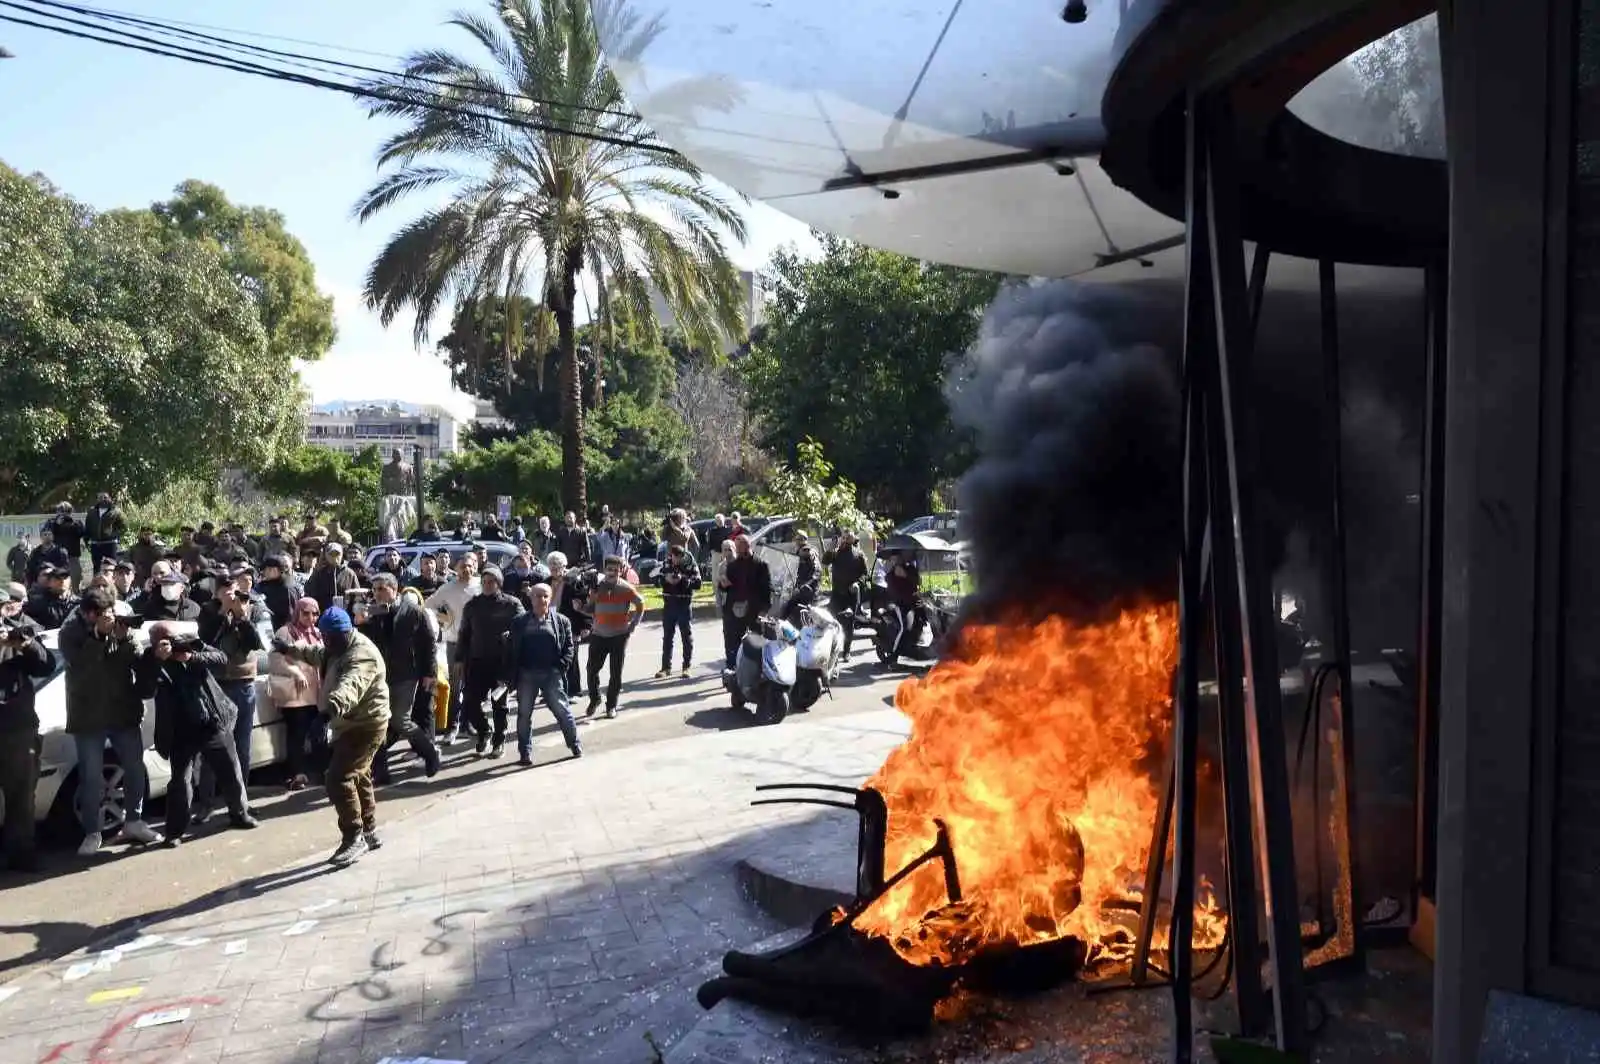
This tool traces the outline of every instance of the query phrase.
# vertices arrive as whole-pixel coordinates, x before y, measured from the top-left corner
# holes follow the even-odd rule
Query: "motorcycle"
[[[930,602],[920,595],[913,609],[905,609],[892,603],[886,604],[874,614],[872,621],[875,628],[874,648],[881,663],[893,669],[902,658],[914,661],[937,661],[942,639],[949,626],[950,615],[939,602]],[[923,623],[918,631],[916,623],[916,613],[921,613]]]
[[[762,618],[758,630],[746,634],[739,648],[735,669],[724,673],[724,682],[732,698],[732,708],[742,713],[750,703],[754,705],[756,722],[763,725],[780,723],[789,713],[790,694],[796,683],[799,633],[792,624],[772,618]]]
[[[830,691],[839,674],[843,656],[843,629],[839,620],[821,606],[810,605],[801,608],[802,624],[796,646],[796,678],[790,698],[792,710],[804,711],[819,700],[824,690]]]

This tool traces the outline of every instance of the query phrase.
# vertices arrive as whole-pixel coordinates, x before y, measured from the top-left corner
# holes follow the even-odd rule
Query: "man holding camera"
[[[127,818],[121,829],[130,840],[147,846],[163,839],[145,823],[142,816],[147,784],[143,758],[144,744],[140,727],[145,710],[133,676],[138,653],[129,632],[128,618],[116,616],[114,595],[106,589],[94,588],[85,593],[77,609],[60,629],[59,646],[65,662],[66,730],[75,741],[78,767],[77,801],[84,838],[78,853],[90,857],[102,849],[101,808],[104,795],[104,756],[109,743],[123,772]]]
[[[226,800],[233,827],[251,830],[258,824],[248,811],[240,763],[235,755],[234,729],[237,709],[216,679],[215,672],[228,668],[229,655],[196,637],[180,637],[172,625],[164,621],[150,627],[150,645],[136,665],[139,698],[155,699],[155,749],[172,767],[166,803],[166,844],[178,845],[190,827],[195,763],[202,762]]]
[[[47,631],[61,628],[79,601],[68,590],[67,583],[70,573],[67,568],[53,566],[40,571],[38,582],[30,592],[24,612]]]
[[[53,673],[56,656],[38,638],[42,630],[21,612],[22,586],[12,583],[0,598],[0,794],[4,803],[4,820],[0,833],[5,861],[13,871],[33,871],[37,864],[34,845],[35,798],[40,750],[39,721],[35,711],[35,681]]]
[[[198,628],[200,640],[224,656],[217,664],[219,687],[236,708],[231,728],[241,779],[248,785],[251,762],[251,742],[256,718],[256,697],[257,655],[266,648],[260,630],[270,623],[270,615],[263,604],[252,601],[251,592],[242,585],[247,579],[253,584],[253,570],[242,569],[233,577],[234,583],[219,588],[216,596],[201,609]],[[203,800],[210,797],[211,788],[202,788]]]

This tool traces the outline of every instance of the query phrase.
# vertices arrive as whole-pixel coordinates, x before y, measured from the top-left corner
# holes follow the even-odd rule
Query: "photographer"
[[[79,601],[69,593],[66,582],[70,574],[64,567],[50,567],[40,572],[39,581],[30,592],[23,611],[44,629],[53,630],[61,627]]]
[[[256,717],[256,697],[257,655],[266,648],[260,630],[270,624],[270,615],[263,604],[252,601],[251,592],[243,585],[247,580],[253,583],[253,571],[242,569],[232,585],[220,586],[216,598],[201,609],[198,628],[200,639],[224,656],[217,679],[223,692],[236,707],[232,734],[241,778],[248,787],[251,762],[251,743]],[[202,780],[201,803],[209,807],[215,786],[205,786],[210,780]]]
[[[663,611],[663,643],[661,668],[655,677],[659,679],[670,677],[674,635],[681,635],[682,649],[682,676],[688,679],[693,655],[692,617],[692,598],[701,583],[699,568],[690,555],[686,545],[675,543],[670,547],[662,573]]]
[[[861,582],[868,576],[868,566],[864,556],[857,546],[857,536],[847,530],[839,536],[832,550],[824,553],[823,562],[830,567],[830,593],[829,608],[840,622],[844,631],[843,657],[847,662],[850,658],[856,620],[862,608]]]
[[[143,758],[144,743],[140,727],[145,709],[135,685],[133,672],[138,653],[129,632],[128,618],[114,615],[114,597],[105,589],[91,589],[60,630],[59,647],[65,662],[66,732],[74,738],[77,757],[77,806],[84,835],[78,854],[91,857],[101,850],[100,817],[104,786],[104,753],[109,743],[123,771],[127,819],[121,830],[133,842],[148,845],[162,840],[144,821],[142,813],[147,787]]]
[[[13,871],[30,871],[36,868],[34,828],[35,796],[40,748],[39,721],[35,711],[35,680],[47,677],[54,671],[56,656],[38,638],[42,630],[21,613],[20,585],[11,585],[0,600],[0,794],[4,803],[4,822],[0,829],[6,863]]]
[[[358,630],[376,645],[384,659],[391,712],[389,728],[383,746],[374,758],[372,772],[375,784],[386,785],[391,781],[387,750],[403,737],[423,762],[426,776],[432,778],[440,769],[441,759],[433,737],[432,689],[437,669],[437,635],[425,611],[402,599],[398,582],[390,572],[374,575],[372,593],[373,602]],[[418,699],[419,690],[426,688],[430,695],[425,701]],[[425,713],[416,711],[420,702],[428,708]]]
[[[195,762],[202,761],[211,778],[218,781],[230,811],[230,822],[235,828],[250,829],[258,825],[248,811],[241,768],[235,756],[235,706],[216,679],[213,671],[228,668],[228,655],[197,638],[178,636],[171,624],[164,622],[151,626],[149,647],[137,662],[138,696],[155,700],[155,749],[172,767],[166,803],[166,844],[180,844],[190,825]]]

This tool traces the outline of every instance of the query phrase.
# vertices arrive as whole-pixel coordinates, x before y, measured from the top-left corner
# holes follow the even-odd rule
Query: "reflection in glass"
[[[1437,16],[1431,14],[1393,32],[1348,56],[1305,87],[1289,104],[1289,111],[1313,127],[1344,142],[1380,151],[1443,160],[1446,152],[1442,79]]]

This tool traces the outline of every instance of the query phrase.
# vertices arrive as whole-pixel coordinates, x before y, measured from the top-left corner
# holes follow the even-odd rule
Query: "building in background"
[[[465,423],[444,407],[389,401],[370,402],[338,402],[316,405],[309,410],[306,420],[305,442],[353,454],[369,446],[376,446],[385,457],[395,448],[400,448],[408,461],[412,460],[414,445],[421,445],[423,460],[435,460],[459,450]]]
[[[758,276],[753,271],[739,271],[739,281],[744,304],[744,315],[747,333],[765,320],[765,296]],[[676,318],[663,295],[652,287],[651,294],[652,309],[663,331],[676,325]],[[739,349],[747,337],[740,337],[737,342],[727,344],[723,353],[730,354]]]

